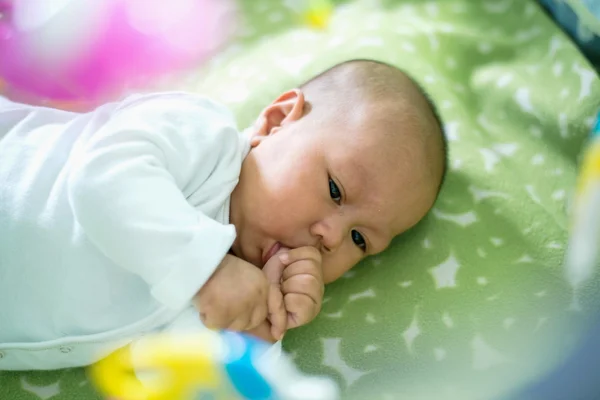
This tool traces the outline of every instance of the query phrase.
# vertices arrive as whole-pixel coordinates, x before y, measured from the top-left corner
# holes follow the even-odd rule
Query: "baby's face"
[[[408,140],[391,151],[392,144],[381,135],[369,131],[369,120],[316,126],[306,117],[294,116],[292,110],[286,114],[294,119],[288,121],[284,120],[277,126],[268,128],[262,140],[256,142],[243,164],[239,183],[232,196],[231,217],[239,235],[232,249],[236,255],[258,266],[262,267],[279,246],[294,248],[305,246],[316,246],[322,252],[324,278],[327,283],[335,280],[366,256],[382,252],[395,236],[403,232],[420,220],[430,207],[435,196],[422,181],[421,163]]]

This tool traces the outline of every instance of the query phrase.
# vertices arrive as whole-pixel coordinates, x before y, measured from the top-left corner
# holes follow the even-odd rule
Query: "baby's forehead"
[[[396,214],[416,212],[420,214],[420,203],[430,203],[430,196],[435,196],[434,189],[436,185],[435,178],[428,172],[426,154],[416,146],[407,142],[396,144],[399,148],[389,149],[396,141],[374,140],[363,143],[359,146],[354,146],[348,141],[339,145],[345,146],[347,151],[337,153],[343,155],[333,161],[334,170],[339,174],[342,184],[347,191],[349,197],[354,199],[365,211],[374,215],[384,214],[388,219],[402,218]]]
[[[375,182],[386,180],[385,185],[393,187],[395,182],[404,185],[414,185],[426,179],[432,179],[428,166],[431,144],[428,138],[432,136],[431,128],[423,120],[423,115],[419,108],[423,102],[399,101],[392,102],[383,100],[364,98],[354,107],[341,107],[341,112],[332,113],[330,123],[327,123],[323,133],[331,137],[325,150],[334,156],[341,157],[344,167],[351,170],[366,182]]]
[[[405,152],[399,151],[390,152],[387,146],[379,144],[371,146],[367,145],[358,149],[347,144],[343,144],[339,146],[348,146],[348,151],[333,163],[334,171],[341,176],[342,184],[357,198],[364,199],[369,203],[377,204],[406,195],[407,191],[413,192],[422,190],[422,184],[427,178],[424,168],[420,166],[422,160],[417,160],[418,156],[407,147]]]
[[[359,127],[338,140],[334,140],[335,144],[328,149],[332,154],[342,158],[346,168],[353,168],[357,174],[366,176],[370,179],[377,177],[388,177],[397,181],[399,174],[404,178],[414,177],[419,180],[427,161],[425,143],[413,130],[410,125],[391,127],[374,122]]]

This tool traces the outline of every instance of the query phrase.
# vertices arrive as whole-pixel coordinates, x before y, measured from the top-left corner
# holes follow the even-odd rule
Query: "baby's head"
[[[262,111],[252,129],[251,151],[243,163],[239,182],[231,197],[231,221],[239,232],[232,251],[238,256],[260,267],[279,246],[291,247],[314,246],[322,250],[325,282],[334,281],[364,257],[383,251],[396,236],[406,231],[422,219],[434,204],[444,179],[447,162],[446,143],[440,122],[433,105],[417,84],[402,71],[383,63],[365,60],[355,60],[339,64],[308,81],[299,88],[284,93]]]

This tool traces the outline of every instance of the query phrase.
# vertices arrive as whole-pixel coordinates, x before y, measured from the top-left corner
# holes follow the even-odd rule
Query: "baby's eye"
[[[357,246],[364,252],[366,252],[366,243],[364,237],[357,231],[352,229],[351,234],[352,240],[356,246]]]
[[[341,202],[341,193],[336,183],[330,178],[329,179],[329,189],[331,198],[338,204]]]

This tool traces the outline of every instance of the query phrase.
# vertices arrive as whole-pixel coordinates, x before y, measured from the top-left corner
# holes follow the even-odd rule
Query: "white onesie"
[[[202,328],[197,312],[191,310],[190,300],[206,281],[228,251],[235,238],[235,229],[229,222],[229,197],[238,181],[242,161],[250,149],[248,139],[237,130],[233,116],[223,107],[203,97],[182,93],[160,93],[129,98],[122,102],[105,105],[91,113],[81,114],[12,103],[0,97],[0,369],[50,369],[88,365],[145,333],[165,329],[184,320]]]

